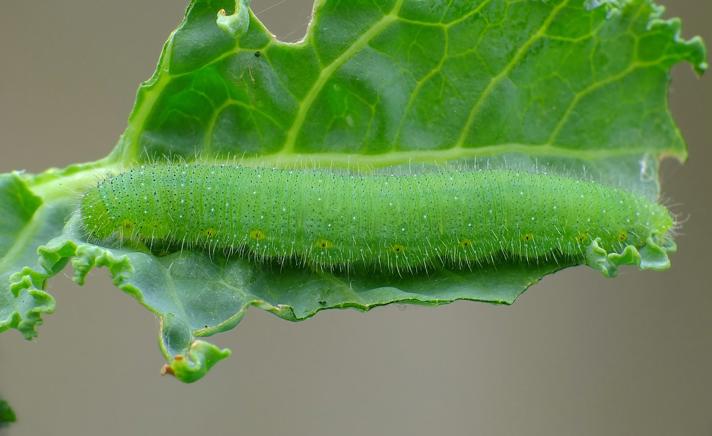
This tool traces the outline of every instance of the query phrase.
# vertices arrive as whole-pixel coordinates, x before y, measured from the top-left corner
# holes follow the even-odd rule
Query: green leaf
[[[154,76],[140,87],[128,126],[111,155],[100,161],[34,175],[16,173],[0,176],[0,211],[10,219],[0,224],[0,330],[14,327],[31,338],[42,313],[52,312],[55,301],[45,291],[46,281],[71,262],[80,285],[92,268],[107,267],[118,287],[131,295],[161,319],[161,348],[168,362],[163,371],[189,383],[196,380],[230,353],[200,339],[235,327],[251,305],[296,322],[329,308],[367,309],[397,302],[437,305],[463,299],[508,304],[544,276],[569,265],[553,264],[506,264],[469,271],[441,271],[419,276],[360,276],[254,264],[239,258],[224,259],[193,251],[157,255],[141,249],[118,248],[87,240],[80,230],[76,210],[78,194],[92,186],[98,178],[156,159],[240,160],[246,165],[299,165],[372,168],[421,163],[479,162],[545,166],[554,170],[619,183],[656,197],[658,160],[667,155],[685,159],[686,147],[666,105],[670,68],[686,60],[700,73],[706,69],[706,51],[700,39],[682,40],[679,20],[661,20],[662,9],[649,0],[552,0],[548,1],[470,0],[423,2],[414,0],[356,1],[321,0],[305,39],[296,45],[278,42],[249,10],[246,1],[192,0],[183,22],[167,41]],[[587,263],[612,276],[622,263],[654,269],[666,268],[671,244],[610,254],[592,245]]]
[[[0,429],[5,425],[16,421],[16,416],[14,412],[8,403],[4,400],[0,399]]]
[[[16,328],[28,339],[36,336],[36,326],[41,324],[41,314],[54,311],[54,299],[47,293],[43,291],[47,275],[42,273],[38,265],[37,248],[48,240],[62,232],[65,217],[72,211],[60,201],[44,206],[41,199],[32,193],[17,173],[0,175],[0,215],[4,218],[0,223],[0,288],[0,332],[9,328]]]

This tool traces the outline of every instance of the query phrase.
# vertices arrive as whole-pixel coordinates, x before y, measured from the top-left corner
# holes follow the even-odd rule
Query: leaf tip
[[[706,72],[709,66],[707,59],[707,49],[703,39],[699,36],[695,36],[688,41],[688,44],[694,48],[694,58],[695,60],[693,64],[696,73],[701,76]]]
[[[202,378],[215,364],[231,355],[231,350],[227,349],[222,349],[205,341],[195,340],[185,354],[180,354],[173,357],[171,361],[161,368],[161,375],[172,375],[177,379],[185,383],[192,383]]]

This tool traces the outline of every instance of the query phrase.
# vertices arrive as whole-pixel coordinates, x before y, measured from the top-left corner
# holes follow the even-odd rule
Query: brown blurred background
[[[152,315],[111,285],[104,270],[94,273],[85,288],[72,284],[69,271],[49,283],[58,303],[57,312],[47,318],[36,341],[26,343],[15,330],[0,335],[0,395],[11,401],[20,422],[0,432],[8,436],[43,435],[187,435],[191,434],[298,435],[712,435],[712,154],[712,76],[698,81],[687,65],[675,69],[671,97],[672,110],[689,143],[690,159],[684,167],[669,161],[663,169],[663,193],[688,216],[670,272],[640,272],[629,268],[613,281],[585,268],[571,269],[544,279],[510,308],[463,302],[440,308],[390,306],[364,314],[353,311],[329,311],[301,323],[289,323],[254,308],[235,330],[211,339],[235,352],[197,384],[185,385],[157,373],[163,362],[157,346],[157,323]],[[100,158],[107,154],[123,130],[138,83],[151,75],[164,40],[180,20],[186,2],[171,0],[36,0],[31,2],[3,1],[0,7],[0,172],[23,168],[32,171]],[[296,40],[302,37],[311,9],[311,0],[253,0],[253,7],[271,30],[283,39]],[[683,16],[685,36],[700,34],[712,45],[712,3],[695,0],[668,0],[668,16]]]

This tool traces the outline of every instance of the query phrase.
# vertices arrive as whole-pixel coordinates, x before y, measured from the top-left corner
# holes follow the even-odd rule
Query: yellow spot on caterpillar
[[[266,238],[266,233],[259,229],[254,229],[249,232],[249,237],[254,240],[258,241],[262,240]]]
[[[473,244],[471,240],[469,239],[464,239],[459,241],[460,246],[467,249],[472,247]]]
[[[326,239],[318,239],[315,243],[316,247],[318,248],[325,249],[329,249],[333,247],[334,246],[333,242]]]
[[[127,231],[129,232],[133,230],[134,226],[134,222],[128,219],[124,219],[119,224],[122,229],[122,230]]]
[[[588,234],[586,233],[581,232],[576,235],[574,239],[575,239],[577,243],[582,244],[589,241],[590,238]]]
[[[530,242],[533,241],[534,237],[535,236],[531,233],[527,233],[522,236],[522,241],[526,242]]]
[[[617,238],[620,242],[624,242],[627,241],[628,237],[628,233],[624,230],[622,230],[618,233]]]
[[[391,250],[397,254],[400,254],[405,252],[405,246],[404,246],[400,244],[395,244],[391,246]]]
[[[203,234],[209,238],[212,238],[216,236],[218,232],[217,231],[215,228],[210,227],[203,230]]]

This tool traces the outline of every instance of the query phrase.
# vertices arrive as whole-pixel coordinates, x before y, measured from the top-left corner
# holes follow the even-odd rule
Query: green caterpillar
[[[455,171],[447,170],[417,174],[363,175],[338,171],[273,169],[196,163],[192,164],[156,164],[135,169],[104,180],[84,195],[81,204],[82,223],[88,236],[99,240],[113,239],[180,248],[199,248],[246,256],[256,261],[287,262],[318,269],[355,271],[361,269],[390,274],[407,274],[441,268],[462,269],[506,261],[535,262],[587,263],[605,272],[615,272],[603,254],[612,253],[617,259],[655,249],[660,254],[658,243],[668,242],[675,223],[668,209],[639,195],[591,181],[582,181],[563,176],[508,170]],[[651,269],[662,265],[647,264]]]

